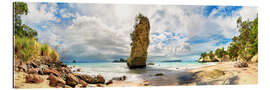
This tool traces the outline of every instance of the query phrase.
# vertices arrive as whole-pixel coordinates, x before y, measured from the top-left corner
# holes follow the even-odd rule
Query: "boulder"
[[[58,71],[62,73],[71,73],[71,69],[68,67],[61,67],[57,68],[57,72]]]
[[[123,77],[115,77],[111,79],[113,80],[122,81],[126,80],[127,77],[125,76],[121,76]]]
[[[39,68],[32,68],[28,69],[27,73],[30,74],[38,74]]]
[[[243,68],[248,67],[248,63],[246,62],[239,62],[235,64],[234,67]]]
[[[30,66],[34,68],[39,68],[39,64],[38,66],[35,62],[30,62]]]
[[[66,81],[67,85],[69,85],[73,87],[75,87],[78,83],[79,85],[79,79],[75,76],[72,74],[68,74],[66,77]]]
[[[48,75],[53,74],[56,76],[60,76],[61,72],[60,74],[57,70],[51,69],[45,69],[44,68],[43,73]]]
[[[24,72],[28,71],[27,65],[25,64],[20,64],[18,67],[19,71],[23,71],[21,72],[25,71]]]
[[[103,76],[101,75],[97,75],[96,79],[95,77],[96,83],[104,84],[105,82],[105,80]]]
[[[38,69],[38,74],[43,75],[44,75],[43,69],[41,68]]]
[[[163,76],[165,74],[161,73],[157,73],[157,74],[154,75],[156,76]]]
[[[26,77],[26,83],[40,83],[44,81],[44,79],[40,76],[36,74],[27,74]]]
[[[57,77],[52,74],[46,79],[50,80],[49,85],[53,87],[64,87],[66,83],[64,80],[59,77]]]
[[[113,83],[113,80],[110,80],[104,84],[108,85]]]
[[[130,34],[132,40],[131,47],[131,52],[129,57],[127,61],[127,64],[130,69],[137,68],[144,68],[146,67],[146,63],[148,51],[147,50],[149,45],[150,39],[149,41],[150,26],[149,19],[146,17],[140,14],[135,18],[139,21],[138,22],[135,26],[135,30]]]
[[[252,57],[251,62],[258,62],[258,54],[256,54],[256,55]]]
[[[91,84],[95,84],[96,82],[95,78],[89,75],[81,74],[83,75],[75,75],[86,82]]]
[[[79,83],[83,86],[81,87],[86,87],[88,85],[85,81],[81,80],[79,80]]]

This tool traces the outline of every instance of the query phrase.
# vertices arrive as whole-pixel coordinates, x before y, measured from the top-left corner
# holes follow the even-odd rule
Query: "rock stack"
[[[130,34],[131,36],[132,41],[131,46],[131,52],[127,62],[127,64],[130,69],[137,68],[142,68],[146,67],[147,54],[147,50],[149,45],[150,39],[149,41],[150,26],[149,19],[146,17],[140,14],[136,17],[136,21],[138,21],[138,22],[135,26],[135,30]]]

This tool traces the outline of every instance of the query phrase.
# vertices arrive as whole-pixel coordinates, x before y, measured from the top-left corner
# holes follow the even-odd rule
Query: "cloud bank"
[[[118,59],[121,57],[126,58],[129,56],[131,39],[129,35],[134,29],[135,20],[134,19],[137,14],[141,13],[149,18],[151,27],[150,32],[150,45],[148,49],[148,60],[195,60],[199,58],[200,53],[211,50],[214,50],[219,47],[225,47],[229,45],[232,37],[239,34],[236,25],[236,21],[239,16],[242,16],[244,20],[253,20],[257,15],[257,7],[227,6],[195,6],[173,5],[127,5],[105,4],[87,4],[65,3],[28,3],[29,9],[29,14],[25,16],[22,16],[24,23],[29,25],[38,31],[38,40],[43,43],[48,43],[52,46],[59,46],[58,52],[61,54],[64,50],[64,55],[67,59],[74,58],[81,60],[109,60]]]

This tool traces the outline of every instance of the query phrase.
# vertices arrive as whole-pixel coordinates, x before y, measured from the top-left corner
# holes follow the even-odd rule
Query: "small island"
[[[116,63],[124,63],[128,61],[122,58],[118,59],[120,60],[114,60],[111,62]]]

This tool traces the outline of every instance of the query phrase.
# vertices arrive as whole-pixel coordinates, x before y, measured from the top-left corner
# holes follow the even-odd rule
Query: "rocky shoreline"
[[[106,81],[102,75],[91,75],[83,74],[73,73],[72,68],[62,63],[57,61],[53,61],[49,58],[41,58],[44,60],[36,60],[29,62],[23,62],[19,60],[15,60],[14,69],[14,88],[79,88],[98,87],[117,86],[118,83],[130,83],[125,81],[127,77],[126,76],[118,77],[114,77],[113,79],[109,80]],[[148,84],[130,82],[132,86],[145,86]]]
[[[44,60],[45,62],[32,61],[26,63],[20,62],[14,65],[14,88],[79,88],[102,87],[119,87],[142,86],[183,86],[206,85],[234,85],[253,84],[257,84],[258,80],[258,70],[257,63],[252,62],[246,63],[232,62],[219,62],[215,65],[205,66],[198,68],[186,70],[182,72],[177,72],[168,74],[164,73],[159,73],[152,76],[155,78],[148,79],[144,79],[144,82],[127,81],[128,76],[115,77],[111,79],[107,80],[101,75],[94,75],[82,74],[76,73],[79,69],[75,67],[69,67],[59,62],[51,62]]]

